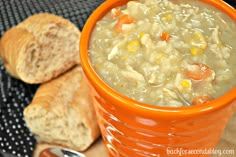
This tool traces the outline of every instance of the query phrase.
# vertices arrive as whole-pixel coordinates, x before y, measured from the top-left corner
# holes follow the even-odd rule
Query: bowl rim
[[[107,0],[101,4],[90,16],[86,22],[81,33],[80,46],[80,55],[81,65],[84,72],[87,78],[92,85],[95,90],[105,99],[110,101],[113,105],[116,104],[116,106],[127,111],[134,111],[137,113],[143,114],[148,112],[149,116],[155,117],[176,118],[180,118],[192,116],[196,116],[202,114],[209,113],[223,108],[234,102],[236,103],[236,87],[232,88],[229,92],[207,103],[199,105],[184,107],[166,107],[149,104],[144,103],[136,101],[126,96],[119,93],[107,85],[98,75],[93,68],[90,62],[88,49],[89,47],[89,41],[92,31],[96,24],[96,21],[100,20],[107,12],[116,6],[120,6],[131,0]],[[223,1],[221,0],[200,0],[211,5],[219,9],[227,14],[236,21],[236,10]]]

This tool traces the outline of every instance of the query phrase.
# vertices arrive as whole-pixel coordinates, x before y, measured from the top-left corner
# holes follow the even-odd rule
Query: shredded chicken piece
[[[123,76],[129,79],[131,79],[137,81],[145,81],[145,80],[144,76],[140,73],[134,70],[131,66],[127,65],[126,70],[125,70],[121,72]]]
[[[122,29],[123,31],[127,31],[133,29],[134,29],[135,25],[132,23],[130,24],[124,24],[122,25]]]
[[[119,47],[119,43],[115,45],[112,49],[109,55],[108,56],[108,60],[110,60],[114,58],[119,52],[118,45]]]
[[[153,43],[153,42],[149,34],[144,34],[142,38],[141,37],[141,42],[144,46],[145,44],[145,47],[150,48],[148,47],[152,47]]]
[[[169,96],[175,99],[178,99],[178,95],[174,92],[171,90],[167,88],[163,88],[163,91]]]
[[[221,44],[222,43],[220,39],[219,25],[218,27],[217,25],[216,29],[215,27],[210,38],[210,42],[211,41],[217,44]]]

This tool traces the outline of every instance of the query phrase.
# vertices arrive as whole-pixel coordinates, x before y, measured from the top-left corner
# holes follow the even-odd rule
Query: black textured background
[[[236,0],[223,0],[226,2],[235,8],[236,8]]]
[[[26,106],[30,103],[36,90],[39,85],[29,85],[22,82],[13,78],[7,73],[0,60],[0,157],[2,156],[1,153],[7,153],[15,155],[19,157],[31,157],[36,143],[35,139],[26,126],[23,117],[23,111]],[[86,20],[95,8],[105,0],[0,0],[0,36],[2,36],[6,30],[19,23],[26,18],[31,15],[35,13],[43,12],[47,12],[55,14],[63,17],[73,22],[81,31],[86,21]]]
[[[0,61],[0,157],[2,156],[1,152],[7,153],[15,155],[19,157],[31,157],[36,141],[33,136],[25,125],[23,118],[23,111],[26,106],[30,103],[38,85],[29,85],[10,77],[2,65],[1,60]],[[17,24],[29,16],[35,13],[43,12],[47,12],[55,14],[63,17],[73,22],[81,31],[86,21],[86,20],[92,12],[98,5],[105,0],[0,0],[0,38],[6,30]],[[236,0],[225,0],[226,2],[235,7],[236,7]]]

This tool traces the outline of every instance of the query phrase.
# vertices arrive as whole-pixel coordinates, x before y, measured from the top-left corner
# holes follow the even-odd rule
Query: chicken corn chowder
[[[222,95],[235,86],[236,66],[236,22],[220,11],[213,7],[196,0],[138,0],[134,1],[130,1],[124,6],[118,7],[113,9],[97,23],[91,37],[89,51],[91,62],[95,70],[99,75],[110,87],[132,99],[149,104],[172,107],[190,106],[205,103]]]

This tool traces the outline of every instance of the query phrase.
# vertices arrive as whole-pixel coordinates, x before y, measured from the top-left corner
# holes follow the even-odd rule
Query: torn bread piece
[[[81,67],[77,66],[70,71],[55,79],[41,85],[38,89],[31,103],[25,108],[24,113],[24,117],[27,125],[31,131],[35,135],[39,142],[45,142],[51,144],[56,144],[64,146],[75,150],[82,151],[87,149],[97,138],[101,134],[96,120],[94,108],[90,96],[87,81],[82,71]]]
[[[70,21],[59,16],[47,13],[41,13],[30,16],[26,19],[14,27],[5,32],[0,41],[0,56],[7,71],[14,77],[22,80],[27,83],[33,84],[42,83],[50,80],[58,76],[80,62],[79,55],[79,48],[80,32],[76,26]]]

